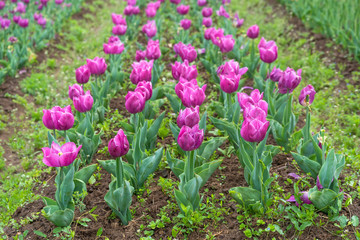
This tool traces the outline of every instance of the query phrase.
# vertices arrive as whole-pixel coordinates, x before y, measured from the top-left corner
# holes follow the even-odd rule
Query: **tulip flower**
[[[220,66],[217,71],[217,74],[220,75],[225,75],[234,73],[236,74],[240,74],[242,75],[246,73],[247,69],[243,68],[241,70],[242,70],[240,73],[240,71],[239,63],[233,60],[231,60],[226,62],[225,63],[225,64]]]
[[[12,43],[16,43],[18,40],[16,37],[12,36],[10,37],[9,37],[8,41]]]
[[[278,53],[278,49],[275,42],[273,41],[268,41],[268,42],[263,38],[262,37],[258,46],[260,54],[260,58],[263,62],[267,63],[271,63],[275,61],[277,58]]]
[[[107,68],[107,65],[104,58],[95,57],[94,59],[87,59],[87,66],[89,70],[92,75],[100,75],[104,74]]]
[[[21,18],[20,19],[18,22],[18,25],[23,28],[27,28],[29,24],[29,20],[24,18],[25,19]]]
[[[76,81],[80,84],[84,84],[88,82],[91,75],[91,73],[87,65],[84,65],[76,69],[75,76],[76,74]]]
[[[186,108],[183,110],[181,109],[178,116],[177,120],[177,124],[179,128],[180,128],[185,125],[186,126],[191,127],[191,128],[199,123],[200,119],[199,112],[199,106],[194,107],[196,108]]]
[[[156,16],[157,11],[156,8],[152,7],[148,7],[145,9],[146,15],[148,18],[152,18]]]
[[[185,30],[189,29],[191,26],[191,20],[187,19],[182,19],[180,22],[180,26]]]
[[[288,67],[283,73],[283,77],[279,80],[278,86],[279,90],[279,93],[284,94],[293,92],[293,91],[300,83],[302,78],[301,77],[302,70],[300,69],[295,72],[296,71]]]
[[[181,15],[185,15],[189,12],[190,6],[188,5],[181,5],[176,8],[177,12]]]
[[[129,150],[129,143],[127,139],[127,137],[124,133],[122,129],[120,129],[117,133],[115,137],[110,140],[108,144],[108,150],[111,156],[115,158],[121,157],[127,154]]]
[[[21,13],[26,13],[26,5],[24,3],[20,2],[18,2],[17,5],[17,7],[15,11]]]
[[[243,25],[244,21],[244,19],[240,19],[238,14],[237,12],[234,16],[233,22],[235,26],[235,27],[239,28]]]
[[[145,98],[142,94],[142,93],[134,91],[129,91],[125,98],[125,106],[128,112],[134,114],[141,112],[144,109],[145,105]]]
[[[249,96],[245,93],[237,93],[238,97],[238,101],[241,108],[241,109],[245,110],[243,109],[250,107],[250,105],[252,105],[257,106],[261,108],[265,111],[265,108],[266,110],[268,105],[263,99],[263,93],[260,94],[259,90],[257,89],[256,89],[251,92],[250,96]]]
[[[232,35],[227,35],[225,36],[220,38],[220,45],[219,43],[220,50],[222,53],[226,53],[232,51],[235,43],[235,40],[234,40]]]
[[[21,18],[21,16],[14,15],[13,17],[13,21],[18,24],[18,23]],[[36,22],[38,20],[37,18]]]
[[[124,48],[124,44],[120,41],[116,41],[116,42],[105,44],[103,44],[103,49],[105,54],[121,54],[123,52]]]
[[[269,123],[269,121],[263,121],[256,119],[251,120],[245,119],[242,125],[241,130],[241,135],[243,139],[249,142],[260,142],[264,139],[268,129]]]
[[[159,40],[154,41],[150,39],[148,42],[146,50],[146,58],[150,60],[154,60],[158,59],[161,55],[161,52],[159,44]]]
[[[43,154],[44,154],[43,163],[48,166],[51,167],[65,167],[71,165],[77,157],[79,152],[82,147],[82,145],[76,148],[76,144],[72,142],[68,142],[63,145],[60,147],[57,143],[53,142],[52,141],[51,148],[47,147],[42,148]]]
[[[170,0],[170,2],[176,5],[177,5],[182,1],[180,0]]]
[[[4,1],[0,1],[0,10],[2,10],[5,6],[5,2]]]
[[[42,119],[43,123],[48,129],[53,130],[68,130],[73,127],[74,122],[74,118],[73,114],[71,110],[71,106],[69,105],[64,108],[57,106],[54,107],[50,110],[43,109],[43,114],[44,114]]]
[[[231,2],[231,0],[222,0],[222,4],[230,4]]]
[[[0,21],[1,27],[2,29],[6,29],[9,28],[10,24],[11,24],[11,20],[7,19],[1,19]]]
[[[70,99],[73,100],[74,97],[77,97],[81,95],[84,95],[84,91],[82,87],[83,86],[77,85],[79,84],[75,84],[71,86],[69,86],[69,89],[68,94]]]
[[[146,34],[148,38],[152,38],[156,35],[157,31],[156,23],[153,19],[152,21],[148,21],[147,24],[145,24],[142,28],[142,32]]]
[[[313,86],[311,85],[309,85],[305,87],[301,90],[301,92],[299,96],[299,103],[304,106],[310,106],[314,100],[314,99],[316,92]]]
[[[258,37],[259,33],[259,29],[258,25],[252,25],[254,26],[250,26],[247,31],[247,36],[252,39],[256,39]]]
[[[180,81],[175,87],[175,91],[180,99],[181,99],[182,103],[185,107],[194,107],[202,105],[202,104],[206,97],[205,92],[206,88],[206,84],[201,87],[201,88],[197,85],[197,81],[195,79],[189,82],[181,78],[180,77]]]
[[[196,125],[192,127],[192,128],[185,125],[184,124],[180,130],[177,141],[178,141],[179,146],[185,151],[192,151],[200,147],[203,141],[204,137],[204,131],[199,129],[199,125]]]
[[[146,56],[146,51],[137,50],[136,53],[135,60],[138,62],[142,61],[140,60],[145,60]]]
[[[207,0],[198,0],[197,2],[198,6],[203,6],[207,4]]]
[[[275,82],[279,82],[280,80],[283,76],[283,71],[279,68],[274,67],[271,73],[270,74],[270,79]]]
[[[150,99],[152,96],[152,84],[153,83],[149,82],[142,81],[141,83],[140,81],[135,89],[135,92],[140,92],[144,97],[146,101]]]
[[[128,5],[135,6],[137,1],[135,0],[128,0],[127,3]]]
[[[183,44],[179,47],[178,51],[179,51],[178,53],[182,60],[183,61],[188,60],[190,62],[194,61],[197,57],[197,53],[194,47],[189,44],[187,45]]]
[[[116,25],[127,25],[126,19],[124,18],[123,17],[121,14],[118,14],[112,13],[111,18],[112,16],[112,20],[115,26]]]
[[[45,27],[47,22],[45,18],[40,18],[37,22],[40,26]]]
[[[127,29],[127,25],[126,25],[120,24],[122,25],[115,25],[112,30],[112,33],[115,35],[124,35],[126,33]]]
[[[149,62],[143,60],[139,62],[134,62],[132,65],[133,69],[130,75],[130,79],[133,84],[137,84],[142,81],[145,81],[150,82],[151,80],[152,74],[151,74],[153,66],[153,60],[152,60]]]
[[[193,65],[189,66],[189,64],[187,60],[185,60],[184,63],[177,62],[176,61],[174,65],[170,65],[172,66],[172,74],[174,78],[174,79],[179,80],[180,78],[181,77],[189,81],[196,78],[198,75],[198,73],[196,65]]]
[[[42,16],[43,17],[41,13],[34,13],[33,17],[35,21],[39,20]],[[15,17],[15,16],[14,15],[14,17]],[[15,21],[15,20],[14,19],[14,21]]]
[[[220,39],[223,37],[224,37],[224,30],[222,29],[214,29],[211,33],[210,37],[213,44],[219,47],[220,47],[221,41]]]
[[[121,40],[116,36],[111,36],[110,38],[109,36],[108,43],[108,44],[115,43],[115,42],[119,42]]]
[[[73,101],[74,106],[77,111],[82,112],[87,112],[91,110],[94,102],[93,98],[90,93],[90,90],[88,90],[85,94],[77,96],[74,96]]]
[[[216,12],[218,16],[222,16],[226,18],[229,18],[230,17],[229,13],[226,12],[225,8],[221,5],[218,11]]]
[[[302,178],[298,175],[294,173],[290,173],[287,175],[295,179],[296,180],[298,180]]]
[[[210,17],[212,15],[213,11],[213,9],[211,8],[206,8],[206,7],[202,9],[202,16],[208,18],[206,17]]]
[[[210,18],[206,18],[204,17],[202,21],[202,25],[204,25],[206,27],[211,27],[212,23],[212,19]]]
[[[63,3],[63,0],[55,0],[55,4],[60,5]]]
[[[243,116],[245,120],[250,121],[254,120],[255,119],[262,121],[260,122],[265,122],[266,120],[267,115],[268,111],[268,104],[266,103],[265,105],[259,106],[249,105],[249,107],[245,108],[243,112]]]
[[[220,86],[223,91],[230,94],[238,90],[239,82],[240,80],[242,75],[245,74],[248,69],[247,67],[240,69],[240,74],[231,73],[229,74],[223,74],[219,75],[220,81]]]

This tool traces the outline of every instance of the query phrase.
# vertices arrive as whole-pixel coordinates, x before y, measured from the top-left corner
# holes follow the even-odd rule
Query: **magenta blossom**
[[[211,37],[213,33],[215,30],[215,28],[211,27],[213,28],[209,28],[205,29],[204,34],[204,38],[207,40],[211,40]]]
[[[2,10],[5,6],[5,2],[4,1],[0,1],[0,10]]]
[[[43,109],[43,114],[44,114],[42,119],[43,123],[48,129],[53,130],[68,130],[73,127],[74,121],[74,116],[71,110],[71,106],[69,105],[64,108],[62,108],[58,106],[56,106],[49,110],[45,109]]]
[[[283,71],[279,68],[274,67],[271,73],[270,74],[270,79],[275,82],[279,82],[280,80],[283,76]]]
[[[146,81],[149,82],[151,81],[153,64],[153,60],[152,60],[149,62],[143,60],[139,62],[134,62],[132,65],[133,69],[130,75],[130,79],[133,84],[137,84],[142,81]]]
[[[82,112],[87,112],[91,110],[94,102],[93,98],[90,93],[90,90],[88,90],[85,94],[77,96],[74,96],[73,101],[74,106],[77,111]]]
[[[1,28],[4,29],[10,28],[9,27],[11,23],[11,20],[7,19],[0,19]]]
[[[181,109],[178,116],[177,120],[177,124],[179,128],[180,128],[185,125],[189,127],[192,127],[198,124],[200,120],[199,111],[199,106],[194,107],[196,108],[186,108],[183,110]]]
[[[241,135],[243,139],[249,142],[261,142],[265,137],[269,125],[269,121],[262,121],[258,119],[255,119],[251,120],[245,119],[242,125],[241,130]]]
[[[188,5],[181,5],[176,8],[177,12],[181,15],[185,15],[189,12],[190,6]]]
[[[238,99],[239,104],[242,110],[246,109],[247,108],[251,106],[249,105],[257,106],[261,108],[265,111],[266,108],[267,110],[268,105],[266,101],[262,100],[263,98],[263,93],[260,94],[259,90],[257,89],[256,89],[251,92],[250,96],[249,96],[245,93],[237,93]]]
[[[91,73],[87,65],[83,65],[76,69],[75,76],[76,74],[76,81],[80,84],[84,84],[88,82],[91,75]]]
[[[177,141],[182,150],[187,151],[192,151],[200,147],[203,141],[204,137],[204,131],[199,129],[199,125],[196,125],[192,127],[192,128],[185,125],[180,129],[180,130]]]
[[[265,122],[266,120],[267,115],[268,111],[268,104],[264,101],[266,104],[259,106],[249,105],[249,107],[245,108],[243,112],[243,118],[248,121],[251,121],[255,119],[262,121],[260,122]]]
[[[183,61],[188,60],[189,62],[193,62],[197,57],[197,53],[195,48],[190,44],[186,45],[181,42],[180,42],[178,46],[178,50],[177,55],[178,53],[182,60]]]
[[[194,107],[202,105],[202,104],[206,97],[205,92],[206,88],[206,84],[202,86],[202,88],[199,87],[196,80],[188,81],[184,79],[180,78],[180,82],[175,86],[175,91],[181,100],[183,105],[186,107]]]
[[[308,192],[303,191],[299,193],[303,194],[300,197],[300,201],[301,199],[302,203],[307,204],[312,204],[312,202],[310,201]],[[295,203],[298,208],[299,204],[298,201],[297,203],[294,195],[292,195],[287,201],[290,202],[295,202]]]
[[[129,91],[125,98],[125,106],[128,112],[134,114],[143,111],[143,110],[145,106],[145,98],[142,93],[134,91]]]
[[[124,48],[124,44],[120,41],[116,41],[116,42],[106,44],[104,43],[103,45],[103,49],[105,54],[121,54],[123,52]]]
[[[235,26],[235,27],[239,28],[243,25],[244,21],[244,19],[240,19],[238,14],[237,12],[234,16],[233,23]]]
[[[155,7],[147,7],[145,10],[146,15],[148,18],[152,18],[156,16],[157,10]]]
[[[146,51],[137,50],[136,53],[135,60],[138,62],[142,61],[140,60],[145,60],[146,56]]]
[[[205,6],[207,4],[207,0],[198,0],[197,2],[198,6]]]
[[[218,11],[216,12],[218,16],[222,16],[226,18],[229,18],[230,16],[228,12],[227,14],[227,12],[223,6],[221,5]]]
[[[110,36],[108,40],[108,44],[115,43],[115,42],[119,42],[121,40],[116,36]]]
[[[283,77],[279,80],[278,86],[279,90],[279,93],[284,94],[293,92],[293,91],[300,83],[302,78],[301,77],[302,70],[300,69],[295,72],[296,71],[288,67],[283,73]]]
[[[212,8],[208,8],[206,7],[202,9],[202,16],[205,17],[210,17],[212,15],[213,11],[213,9]]]
[[[299,96],[299,103],[304,106],[310,106],[314,100],[314,99],[316,92],[313,86],[309,84],[301,90],[301,92]]]
[[[191,26],[192,21],[188,19],[182,19],[180,22],[180,26],[185,30],[189,29]]]
[[[234,47],[235,41],[236,40],[234,40],[232,35],[227,35],[220,38],[220,43],[219,48],[220,46],[220,50],[222,53],[226,53],[232,51]]]
[[[23,28],[27,28],[29,24],[29,20],[24,18],[25,19],[21,18],[20,19],[18,22],[18,25]]]
[[[180,0],[170,0],[170,2],[176,5],[177,5],[182,1]]]
[[[36,21],[43,17],[41,13],[34,13],[33,17],[35,21]]]
[[[64,144],[64,145],[60,147],[57,143],[53,142],[52,141],[51,148],[46,147],[42,148],[43,154],[44,154],[43,163],[48,166],[51,167],[63,167],[68,166],[74,162],[74,161],[77,157],[82,145],[81,145],[77,148],[75,143],[71,142],[68,142]]]
[[[147,24],[143,25],[142,30],[142,32],[146,34],[148,38],[152,38],[156,35],[157,31],[156,23],[153,19],[152,21],[148,21]]]
[[[115,26],[116,25],[127,25],[126,19],[124,18],[123,17],[121,14],[118,14],[112,13],[111,18],[112,16],[112,20]]]
[[[181,77],[189,81],[196,78],[198,75],[198,73],[196,65],[193,65],[189,66],[189,64],[187,60],[185,60],[184,63],[176,62],[174,63],[176,64],[171,65],[172,67],[172,77],[173,75],[174,79],[179,80],[180,78]]]
[[[252,25],[254,26],[250,26],[247,31],[247,36],[252,39],[256,39],[258,37],[259,33],[259,29],[258,25]]]
[[[221,43],[221,38],[224,37],[224,30],[222,29],[214,29],[211,33],[210,37],[213,44],[219,47],[220,47]]]
[[[100,75],[104,74],[107,68],[107,65],[104,58],[95,57],[94,59],[87,59],[87,65],[89,70],[92,75]]]
[[[69,89],[68,94],[70,99],[73,100],[74,97],[77,97],[84,94],[84,90],[83,90],[82,86],[78,85],[79,84],[75,84],[71,86],[69,86]]]
[[[202,25],[204,25],[206,27],[211,27],[212,25],[212,18],[206,18],[204,17],[202,21]]]
[[[140,92],[144,97],[146,101],[150,99],[151,99],[152,95],[152,83],[150,82],[142,81],[141,83],[140,81],[135,89],[136,92]]]
[[[237,91],[241,77],[241,76],[247,72],[248,68],[245,67],[245,68],[240,69],[238,74],[234,73],[224,74],[219,75],[220,81],[220,86],[223,91],[230,94],[230,93]]]
[[[217,69],[217,74],[220,75],[225,75],[234,73],[236,74],[240,74],[240,70],[239,63],[233,60],[229,60],[231,61],[224,62],[226,63],[222,65]],[[241,75],[245,74],[247,72],[245,71],[246,72],[241,72]],[[241,69],[244,70],[246,69]]]
[[[271,63],[275,61],[277,59],[278,53],[278,49],[275,42],[273,41],[268,41],[268,42],[263,38],[262,37],[258,46],[260,54],[260,58],[263,62],[267,63]]]
[[[124,133],[122,129],[120,129],[117,133],[115,137],[110,140],[108,144],[108,150],[111,156],[115,158],[121,157],[127,154],[129,150],[129,143],[127,137]]]
[[[120,24],[122,25],[115,25],[112,29],[112,33],[115,35],[124,35],[126,33],[127,29],[127,25],[126,25]]]
[[[157,40],[155,41],[150,39],[148,42],[146,50],[146,58],[150,60],[154,60],[158,59],[161,55],[161,52],[159,44],[159,40]]]

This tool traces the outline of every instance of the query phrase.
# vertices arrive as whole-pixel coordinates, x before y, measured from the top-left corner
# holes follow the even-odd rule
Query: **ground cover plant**
[[[1,205],[4,210],[1,233],[4,238],[86,239],[91,238],[122,239],[246,239],[335,238],[354,239],[359,238],[358,140],[349,134],[359,135],[355,127],[359,118],[356,114],[341,118],[327,109],[328,103],[320,97],[336,102],[347,99],[342,110],[344,114],[358,109],[356,94],[356,72],[346,79],[335,71],[342,66],[325,66],[319,55],[305,39],[289,40],[294,32],[289,26],[285,36],[280,35],[286,16],[275,18],[272,11],[282,11],[271,7],[264,1],[239,2],[242,8],[230,1],[172,1],[161,2],[137,1],[103,3],[94,1],[86,5],[85,12],[66,23],[67,29],[56,47],[62,51],[63,58],[48,58],[19,83],[24,93],[9,95],[19,109],[1,119],[10,136],[6,148],[19,153],[25,173],[14,169],[5,160],[2,172],[2,196],[12,195],[3,200]],[[37,86],[36,82],[51,83],[55,79],[65,79],[49,87]],[[17,180],[21,174],[25,175],[27,180]],[[90,20],[95,23],[84,30]],[[346,129],[340,133],[338,123]],[[335,125],[328,119],[335,119],[339,122]],[[32,128],[29,135],[23,134]]]

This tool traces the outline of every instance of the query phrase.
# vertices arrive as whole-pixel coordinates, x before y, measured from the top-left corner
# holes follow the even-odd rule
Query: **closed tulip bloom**
[[[195,48],[189,44],[187,45],[181,45],[183,46],[179,49],[179,53],[178,53],[182,60],[183,61],[188,60],[189,62],[193,62],[197,57],[197,53]]]
[[[108,150],[111,156],[115,158],[121,157],[127,154],[129,150],[129,143],[127,137],[124,133],[122,129],[120,129],[115,137],[110,140],[108,144]]]
[[[187,151],[192,151],[200,147],[203,141],[204,137],[204,132],[202,129],[200,130],[198,125],[193,126],[192,128],[185,125],[180,129],[180,130],[177,141],[182,150]]]
[[[284,71],[283,76],[279,81],[278,85],[279,91],[279,93],[284,94],[293,92],[293,90],[300,84],[302,77],[301,79],[301,74],[302,70],[300,68],[297,72],[289,67]]]
[[[233,74],[231,73],[239,74],[243,75],[244,74],[247,72],[247,68],[242,68],[240,72],[240,70],[239,63],[233,60],[231,60],[226,62],[225,63],[225,64],[220,66],[217,71],[217,74],[220,75]]]
[[[74,96],[73,101],[74,106],[77,111],[82,112],[87,112],[91,110],[93,105],[93,101],[94,101],[92,96],[91,95],[89,89],[85,94],[77,96]]]
[[[107,68],[107,65],[104,58],[95,57],[94,59],[87,59],[87,65],[91,74],[96,75],[100,75],[104,74]]]
[[[111,36],[110,38],[109,36],[108,43],[108,44],[115,43],[115,42],[119,42],[121,40],[116,36]]]
[[[82,86],[78,85],[79,84],[75,84],[71,86],[69,86],[69,89],[68,94],[70,99],[73,100],[74,97],[79,97],[77,96],[83,95],[85,94],[83,89]]]
[[[223,91],[230,94],[236,91],[237,91],[242,74],[238,74],[232,73],[230,74],[224,74],[219,76],[220,78],[220,86]],[[243,68],[241,69],[243,74],[246,73],[247,69],[248,68]]]
[[[44,113],[42,120],[45,126],[46,127],[51,130],[68,130],[73,127],[74,121],[74,117],[71,110],[71,106],[69,105],[64,108],[62,108],[58,106],[56,106],[49,110],[45,109],[43,109],[43,115]]]
[[[79,152],[82,147],[82,145],[76,148],[76,144],[72,142],[68,142],[63,145],[60,147],[57,143],[53,142],[52,141],[51,148],[46,147],[42,148],[43,154],[44,154],[43,161],[44,164],[50,167],[62,167],[69,166],[77,157]]]
[[[159,40],[154,41],[150,39],[148,42],[146,50],[146,58],[150,60],[154,60],[158,59],[161,55],[161,52],[159,44]]]
[[[140,81],[135,89],[136,92],[140,92],[144,97],[146,101],[150,99],[151,99],[152,95],[152,84],[153,83],[149,82],[142,81],[141,83]]]
[[[184,92],[183,90],[183,95],[181,100],[184,106],[188,107],[192,107],[201,106],[204,101],[206,97],[205,93],[207,84],[206,86],[206,84],[201,88],[196,85],[196,87],[194,88],[189,87],[185,87]]]
[[[147,8],[155,8],[157,10],[160,8],[161,2],[157,1],[155,2],[150,2],[147,4]]]
[[[10,24],[11,24],[11,20],[7,19],[2,19],[0,20],[1,26],[2,29],[6,29],[9,28]]]
[[[231,2],[231,0],[222,0],[222,4],[230,4]]]
[[[226,53],[232,51],[234,47],[235,41],[236,40],[234,40],[232,35],[227,35],[225,36],[220,38],[220,50],[222,53]]]
[[[16,37],[12,36],[10,37],[9,37],[8,41],[12,43],[16,43],[18,40]]]
[[[189,87],[194,89],[199,87],[196,79],[189,81],[185,79],[180,77],[179,82],[175,87],[175,92],[180,99],[182,99],[185,88]]]
[[[111,18],[112,16],[112,20],[115,25],[127,25],[126,19],[122,17],[124,16],[120,15],[122,14],[118,14],[112,13]]]
[[[270,79],[275,82],[279,82],[280,80],[283,76],[283,71],[279,68],[274,67],[271,73],[270,74]]]
[[[21,18],[18,22],[18,25],[23,28],[27,28],[29,24],[29,20],[24,18],[25,19]]]
[[[13,21],[16,23],[18,23],[21,18],[21,16],[14,15],[13,17]],[[37,18],[36,22],[38,20]]]
[[[191,65],[191,67],[186,59],[184,62],[185,63],[175,62],[175,64],[170,66],[172,66],[172,74],[174,78],[174,79],[179,80],[180,78],[181,77],[189,81],[196,78],[198,75],[198,73],[196,65]]]
[[[268,42],[263,38],[262,37],[258,46],[260,54],[260,58],[263,62],[267,63],[271,63],[275,61],[277,59],[278,53],[278,49],[275,42],[273,41],[268,41]]]
[[[260,94],[259,90],[257,89],[256,89],[251,92],[250,96],[245,93],[237,93],[239,105],[240,105],[241,109],[243,109],[243,110],[251,105],[263,107],[265,104],[267,109],[267,103],[263,100],[263,93]]]
[[[105,54],[120,54],[122,53],[124,49],[124,44],[120,41],[115,42],[106,44],[103,44],[103,49]]]
[[[243,115],[244,119],[248,121],[256,119],[261,121],[265,123],[268,111],[268,104],[264,101],[266,104],[259,106],[250,105],[250,106],[244,109]]]
[[[21,13],[26,13],[26,5],[24,3],[20,2],[18,2],[17,5],[17,7],[15,11]]]
[[[140,60],[145,60],[146,56],[146,51],[137,50],[136,53],[135,60],[138,62],[142,61]]]
[[[239,28],[243,25],[244,21],[244,19],[240,19],[238,14],[237,12],[234,16],[233,23],[235,26],[235,27]]]
[[[125,98],[125,106],[128,112],[134,114],[143,111],[143,110],[145,106],[145,99],[141,92],[129,91]]]
[[[257,119],[249,120],[245,119],[245,120],[242,125],[241,130],[241,135],[243,139],[249,142],[261,142],[265,137],[269,125],[269,121],[261,121]]]
[[[181,1],[182,0],[170,0],[171,3],[178,5]]]
[[[188,19],[184,19],[180,21],[180,26],[185,30],[189,29],[191,26],[192,21]]]
[[[151,82],[153,64],[153,60],[152,60],[149,62],[143,60],[139,62],[134,62],[132,65],[133,69],[130,75],[130,79],[132,83],[137,85],[139,82],[144,81]]]
[[[227,12],[223,6],[222,7],[222,4],[217,12],[218,17],[219,16],[224,16],[222,17],[229,18],[230,16],[228,12],[227,14]]]
[[[179,128],[180,128],[185,125],[185,126],[192,127],[198,124],[200,120],[199,111],[199,106],[194,107],[196,108],[186,108],[183,110],[181,109],[178,116],[177,120],[177,124]]]
[[[314,100],[314,99],[316,92],[313,86],[311,85],[309,85],[305,87],[301,90],[301,92],[299,96],[299,103],[304,106],[310,106]]]
[[[181,15],[185,15],[189,12],[190,6],[188,5],[181,5],[176,8],[177,12]]]
[[[212,8],[208,8],[206,7],[202,9],[202,16],[205,17],[210,17],[212,15],[213,11],[213,9]]]
[[[180,49],[184,46],[186,45],[181,42],[178,43],[174,44],[174,45],[173,49],[176,54],[179,55],[180,51]]]
[[[91,75],[91,73],[87,65],[83,65],[76,69],[75,76],[76,74],[76,81],[80,84],[84,84],[88,82]]]
[[[205,30],[204,33],[204,38],[207,40],[211,40],[211,37],[213,33],[215,30],[215,28],[209,28]]]
[[[156,35],[157,31],[157,29],[156,24],[154,20],[150,21],[148,21],[147,24],[145,24],[142,28],[142,32],[146,34],[148,36],[146,37],[152,38]]]
[[[140,8],[137,6],[133,6],[132,9],[132,15],[138,15],[140,12]]]
[[[147,7],[145,10],[146,15],[148,18],[152,18],[156,16],[157,10],[156,8],[152,7]]]
[[[198,6],[205,6],[207,3],[207,1],[205,0],[198,0],[197,2]]]
[[[55,4],[59,5],[63,3],[63,0],[55,0]]]
[[[127,25],[126,25],[120,24],[122,25],[115,25],[112,29],[112,33],[115,35],[124,35],[126,33],[127,29]]]
[[[5,2],[4,1],[0,1],[0,10],[2,10],[5,6]]]
[[[128,5],[135,6],[137,1],[135,0],[129,0],[127,1]]]
[[[204,17],[202,21],[202,25],[204,25],[206,27],[211,27],[212,23],[212,18],[208,18]]]
[[[252,39],[256,39],[258,37],[259,33],[259,29],[258,25],[254,25],[250,27],[249,27],[247,31],[247,36]]]
[[[39,25],[45,27],[47,22],[45,18],[40,18],[37,22]]]

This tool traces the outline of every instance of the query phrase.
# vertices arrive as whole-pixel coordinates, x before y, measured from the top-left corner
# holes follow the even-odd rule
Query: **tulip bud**
[[[81,95],[84,95],[84,91],[82,87],[83,86],[77,85],[79,84],[75,84],[71,86],[69,86],[69,92],[68,90],[69,97],[72,101],[74,97],[77,97]]]
[[[299,103],[304,106],[308,106],[311,105],[314,100],[314,99],[316,92],[313,86],[311,85],[309,85],[305,87],[301,90],[301,92],[299,96]]]
[[[283,77],[279,80],[278,86],[279,90],[279,93],[284,94],[293,92],[293,90],[300,84],[302,77],[301,79],[301,74],[302,70],[300,69],[296,72],[292,69],[288,67],[283,73]]]
[[[207,18],[211,16],[213,12],[213,9],[212,8],[208,8],[206,7],[202,9],[202,16],[205,18]]]
[[[141,83],[140,81],[135,89],[136,92],[140,92],[144,97],[146,101],[150,99],[152,96],[152,84],[153,83],[149,82],[142,81]]]
[[[222,53],[226,53],[232,51],[235,43],[235,41],[232,36],[233,35],[227,35],[225,36],[220,38],[220,50]]]
[[[191,20],[187,19],[182,19],[180,22],[180,26],[185,30],[189,29],[191,26]]]
[[[68,130],[73,127],[74,121],[74,117],[71,110],[71,106],[69,105],[64,108],[57,106],[54,107],[50,110],[43,109],[44,114],[42,119],[45,126],[46,127],[51,130]]]
[[[265,137],[269,125],[269,121],[263,121],[256,119],[251,120],[245,119],[242,125],[241,130],[241,135],[243,139],[249,142],[261,142]]]
[[[189,12],[190,6],[188,5],[181,5],[176,8],[177,12],[181,15],[185,15]]]
[[[212,23],[212,19],[210,18],[206,18],[204,17],[202,22],[202,26],[203,25],[206,27],[211,27]]]
[[[87,66],[92,75],[100,75],[104,74],[107,68],[107,65],[104,58],[95,57],[94,59],[87,59]]]
[[[238,97],[238,101],[241,108],[241,109],[245,110],[243,109],[250,107],[250,105],[258,106],[264,109],[265,109],[264,105],[265,106],[266,105],[266,110],[267,108],[267,103],[263,100],[263,93],[260,94],[259,90],[257,89],[256,89],[251,92],[250,96],[249,96],[245,93],[237,93]]]
[[[232,74],[222,75],[218,76],[220,77],[220,86],[223,91],[230,94],[236,91],[237,91],[239,84],[240,78],[241,80],[241,74],[237,75],[233,73]]]
[[[204,131],[199,129],[198,125],[193,126],[192,128],[185,125],[184,124],[180,130],[177,141],[182,150],[187,151],[192,151],[200,147],[203,141],[204,137]]]
[[[80,112],[87,112],[91,110],[93,105],[93,98],[91,95],[89,90],[84,94],[79,96],[75,96],[73,100],[73,103],[76,110]]]
[[[146,15],[148,18],[152,18],[156,16],[157,11],[156,8],[152,7],[148,7],[145,9]]]
[[[120,129],[115,137],[110,140],[108,144],[108,150],[111,156],[115,158],[121,157],[127,154],[129,150],[129,143],[127,139],[127,137],[124,133],[122,129]]]
[[[222,4],[217,12],[218,17],[219,16],[224,16],[222,17],[229,18],[230,16],[228,12],[227,14],[227,12],[223,6],[222,7]]]
[[[82,147],[82,145],[81,145],[77,148],[75,143],[71,142],[68,142],[64,144],[64,145],[60,147],[57,143],[53,142],[52,141],[51,148],[46,147],[42,148],[43,154],[44,154],[43,163],[48,166],[51,167],[62,167],[69,166],[77,157],[79,152]]]
[[[91,75],[91,73],[87,65],[83,65],[76,69],[75,76],[76,74],[76,81],[80,84],[84,84],[88,82]]]
[[[179,51],[178,53],[182,60],[183,61],[188,60],[190,62],[194,61],[197,57],[197,53],[194,47],[190,44],[186,45],[184,44],[177,50]]]
[[[180,128],[185,125],[189,127],[193,127],[194,125],[198,124],[200,120],[199,111],[199,106],[194,107],[196,108],[185,108],[184,110],[180,110],[177,120],[177,124],[179,128]]]
[[[172,74],[174,78],[174,79],[179,80],[180,78],[181,77],[189,81],[196,78],[198,75],[198,73],[196,65],[193,65],[189,66],[189,64],[187,60],[185,60],[184,63],[177,62],[176,61],[174,65],[170,65],[172,66]]]
[[[205,6],[207,4],[207,0],[198,0],[197,2],[198,6]]]
[[[124,35],[126,33],[127,29],[127,25],[115,25],[112,30],[112,33],[115,35]]]
[[[283,71],[279,68],[274,67],[271,73],[270,74],[270,79],[275,82],[279,82],[280,80],[283,76]]]
[[[263,38],[262,37],[258,46],[260,54],[260,58],[263,62],[267,63],[271,63],[275,61],[277,59],[278,53],[278,49],[275,42],[273,41],[268,41],[268,42]]]
[[[146,52],[146,58],[150,60],[154,60],[158,59],[161,55],[161,52],[159,44],[159,40],[154,41],[150,39],[148,42]]]
[[[134,62],[132,65],[133,69],[130,75],[130,79],[133,84],[137,84],[142,81],[145,81],[150,82],[152,77],[153,60],[152,60],[149,62],[143,60],[139,62]]]
[[[247,36],[252,39],[256,39],[258,37],[259,33],[259,29],[258,25],[254,25],[250,27],[249,27],[247,31]]]
[[[125,98],[125,106],[128,112],[134,114],[143,111],[143,110],[145,106],[145,99],[143,95],[139,92],[131,91],[129,91]]]
[[[157,29],[156,24],[154,20],[150,21],[148,21],[147,24],[145,24],[142,28],[142,32],[146,34],[148,36],[146,37],[152,38],[156,35],[157,31]]]
[[[19,26],[23,28],[27,28],[29,24],[29,20],[27,19],[20,18],[20,20],[18,22]]]
[[[126,19],[124,18],[123,17],[121,14],[118,14],[112,13],[111,18],[112,16],[112,20],[115,26],[116,25],[127,25]]]

